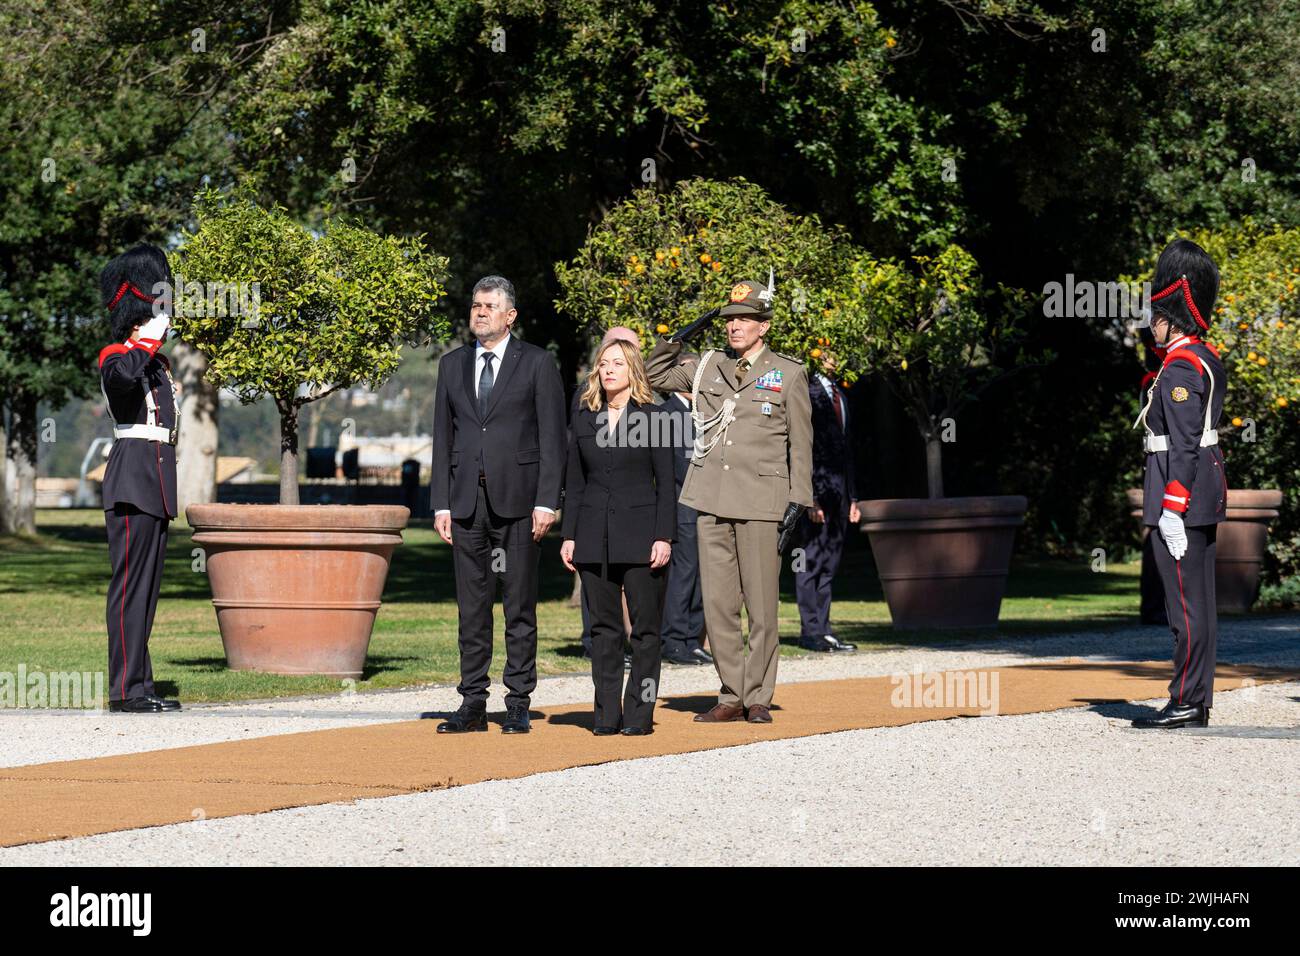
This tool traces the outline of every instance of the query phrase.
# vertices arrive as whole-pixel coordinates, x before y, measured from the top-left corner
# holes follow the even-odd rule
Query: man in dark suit
[[[803,560],[795,562],[796,595],[801,619],[800,647],[818,652],[839,653],[856,651],[857,647],[832,635],[830,624],[833,580],[841,561],[848,525],[861,520],[856,500],[853,439],[849,422],[847,396],[843,388],[831,378],[833,367],[829,358],[823,358],[823,371],[810,376],[808,385],[812,411],[813,447],[813,492],[816,503],[802,518]]]
[[[554,521],[559,503],[565,456],[565,414],[563,386],[551,354],[510,335],[517,314],[513,284],[499,276],[487,276],[475,284],[469,323],[477,341],[448,353],[440,360],[435,400],[431,502],[439,535],[452,546],[458,605],[462,704],[455,714],[437,727],[440,734],[485,730],[496,579],[501,581],[506,635],[505,685],[507,714],[501,730],[506,733],[528,733],[530,696],[536,684],[536,611],[540,542]]]
[[[713,657],[701,647],[704,630],[703,597],[699,571],[698,544],[696,527],[698,512],[694,508],[679,503],[677,508],[676,537],[670,566],[661,634],[662,657],[665,662],[682,665],[713,664]],[[681,429],[672,431],[673,439],[681,438],[674,448],[674,465],[676,492],[679,497],[689,468],[693,452],[694,428],[690,415],[689,393],[674,392],[659,406],[659,410],[671,413],[674,419],[681,422]],[[685,353],[678,361],[694,362],[699,356]]]

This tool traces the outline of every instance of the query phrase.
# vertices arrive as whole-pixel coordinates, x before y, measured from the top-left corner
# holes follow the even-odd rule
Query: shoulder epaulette
[[[124,353],[128,351],[128,347],[120,343],[114,343],[105,347],[99,352],[98,364],[101,368],[104,362],[110,355]]]

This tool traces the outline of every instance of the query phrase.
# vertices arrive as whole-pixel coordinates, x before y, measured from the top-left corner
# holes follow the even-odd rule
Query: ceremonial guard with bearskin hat
[[[179,701],[160,698],[155,689],[148,647],[160,590],[169,521],[176,516],[176,445],[178,417],[177,389],[172,380],[167,358],[159,351],[171,321],[167,314],[154,314],[157,288],[173,279],[164,252],[153,245],[140,245],[111,260],[100,273],[101,294],[109,313],[115,342],[105,347],[98,356],[101,387],[113,426],[114,438],[102,487],[112,573],[107,599],[110,712],[157,713],[181,709]]]
[[[1154,551],[1164,591],[1166,610],[1174,641],[1174,673],[1169,687],[1170,701],[1157,715],[1133,721],[1134,726],[1152,728],[1208,725],[1213,695],[1217,632],[1215,573],[1217,525],[1226,518],[1227,481],[1217,431],[1227,389],[1227,375],[1216,350],[1198,337],[1208,326],[1220,282],[1217,267],[1207,252],[1190,240],[1178,239],[1159,256],[1153,281],[1151,326],[1155,344],[1166,351],[1135,426],[1145,425],[1144,523],[1161,538]]]

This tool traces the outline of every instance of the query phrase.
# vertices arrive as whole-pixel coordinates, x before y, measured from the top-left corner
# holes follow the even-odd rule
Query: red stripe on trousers
[[[1185,654],[1184,671],[1180,681],[1179,704],[1183,702],[1183,695],[1186,674],[1191,652],[1190,644],[1191,640],[1190,627],[1186,606],[1181,575],[1181,560],[1176,560],[1176,568],[1179,584],[1180,595],[1185,621],[1185,631],[1187,643]]]
[[[121,681],[122,689],[122,699],[126,700],[126,689],[125,678],[127,667],[127,654],[125,641],[124,620],[124,609],[126,597],[127,583],[129,575],[129,515],[124,515],[126,523],[126,561],[123,582],[120,609],[120,620],[119,627],[123,658],[123,669]]]

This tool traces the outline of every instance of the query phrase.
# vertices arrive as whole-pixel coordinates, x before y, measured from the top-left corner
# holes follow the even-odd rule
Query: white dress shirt
[[[816,374],[816,378],[822,386],[831,400],[833,409],[835,400],[834,389],[834,383],[825,375],[820,372]],[[842,399],[840,403],[840,423],[842,428],[846,428],[847,422],[847,402]]]
[[[491,349],[484,348],[481,343],[476,344],[475,352],[474,383],[475,394],[477,398],[481,378],[486,362],[486,355],[490,352],[494,357],[492,364],[494,386],[500,375],[500,371],[503,359],[511,337],[507,334],[500,339]]]

